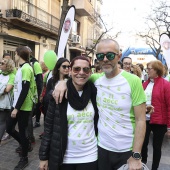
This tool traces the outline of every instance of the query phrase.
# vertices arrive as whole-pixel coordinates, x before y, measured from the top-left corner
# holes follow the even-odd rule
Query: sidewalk
[[[12,138],[5,143],[0,146],[0,170],[13,170],[14,168],[17,164],[19,160],[19,155],[16,153],[15,152],[16,147],[18,147],[18,145],[16,141]],[[41,141],[41,139],[39,139],[39,135],[43,130],[43,124],[41,121],[41,126],[37,128],[34,129],[34,133],[36,141],[36,143],[37,144],[33,145],[33,151],[31,152],[29,152],[29,166],[24,169],[25,170],[38,170],[39,164],[39,159],[38,154],[39,148]],[[159,168],[159,170],[170,170],[170,139],[168,139],[165,136],[162,148],[162,155],[161,162]],[[147,165],[149,169],[151,168],[152,156],[152,145],[151,147],[152,139],[152,134],[150,138],[149,148],[149,152],[148,163]]]
[[[17,164],[20,158],[18,153],[15,152],[15,150],[18,146],[18,143],[11,137],[10,139],[3,143],[2,142],[2,146],[0,146],[0,170],[13,170],[14,168]],[[38,170],[39,164],[39,159],[38,155],[40,143],[41,143],[41,139],[39,139],[39,134],[43,132],[43,126],[44,128],[42,121],[40,127],[34,129],[34,134],[36,142],[36,143],[32,145],[33,147],[33,151],[28,153],[29,165],[23,170]]]

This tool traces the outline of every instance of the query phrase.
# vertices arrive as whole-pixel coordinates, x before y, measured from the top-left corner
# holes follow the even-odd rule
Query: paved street
[[[0,146],[0,170],[13,170],[15,166],[19,160],[19,157],[17,153],[15,153],[15,149],[18,145],[17,142],[16,142],[11,138],[6,142],[1,145],[3,146]],[[24,170],[38,170],[39,163],[38,154],[39,147],[41,140],[39,139],[39,135],[43,130],[43,126],[41,122],[41,127],[36,128],[34,132],[36,140],[36,144],[32,147],[34,148],[32,152],[29,153],[29,166]],[[162,157],[160,165],[159,170],[170,170],[170,139],[168,139],[165,136],[162,151]],[[152,143],[152,136],[151,134],[149,149],[149,159],[148,164],[147,164],[149,169],[151,168],[152,152],[151,141]]]

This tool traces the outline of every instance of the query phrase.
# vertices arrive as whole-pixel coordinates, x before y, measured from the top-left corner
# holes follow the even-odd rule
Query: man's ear
[[[122,53],[119,53],[118,56],[118,60],[119,62],[122,56]]]

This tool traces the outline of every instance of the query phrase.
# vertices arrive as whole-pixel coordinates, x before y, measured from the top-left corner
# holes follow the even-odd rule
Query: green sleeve
[[[30,82],[31,80],[31,78],[33,73],[31,69],[33,69],[28,67],[23,67],[21,71],[22,71],[22,81],[26,81],[25,80]]]
[[[135,106],[139,105],[146,102],[146,98],[145,94],[141,81],[137,76],[135,80],[134,78],[134,81],[131,87],[131,90],[132,94],[131,92],[132,101],[132,105]]]
[[[42,74],[42,69],[39,63],[37,62],[35,62],[33,68],[34,66],[34,73],[35,75]]]
[[[13,74],[16,75],[17,71],[16,67],[15,69],[14,67]]]
[[[8,84],[13,85],[14,85],[15,76],[12,72],[10,75],[9,73],[9,79]]]
[[[89,79],[89,81],[91,81],[93,83],[99,78],[103,76],[105,74],[103,73],[95,73],[91,75]]]

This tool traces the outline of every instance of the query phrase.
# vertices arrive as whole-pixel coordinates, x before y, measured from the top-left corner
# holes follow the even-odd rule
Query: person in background
[[[3,56],[4,59],[11,59],[12,61],[12,56],[8,53],[4,53]],[[14,66],[13,74],[16,74],[17,70]],[[14,64],[15,64],[15,63],[14,62]]]
[[[148,148],[149,138],[151,131],[153,134],[153,143],[152,141],[153,147],[153,148],[152,170],[157,170],[159,166],[159,164],[161,157],[161,148],[165,133],[167,132],[167,135],[170,136],[170,83],[163,78],[162,78],[164,71],[163,64],[158,60],[154,61],[152,61],[148,63],[147,62],[147,67],[149,79],[145,82],[143,84],[144,89],[146,94],[147,100],[146,104],[149,106],[151,105],[155,108],[152,114],[148,114],[146,111],[146,131],[145,138],[142,149],[142,162],[146,164],[147,162],[148,152]]]
[[[143,82],[147,81],[148,77],[147,72],[146,72],[142,63],[140,63],[136,64],[140,67],[142,74],[142,78],[141,76],[142,82]]]
[[[131,73],[137,76],[141,79],[142,73],[140,67],[137,65],[132,65],[131,68]]]
[[[92,65],[91,70],[93,75],[93,73],[96,73],[96,69],[95,65]]]
[[[1,145],[1,140],[4,140],[8,138],[7,136],[4,136],[4,139],[3,136],[6,129],[6,121],[7,119],[10,114],[11,109],[13,100],[12,99],[12,92],[11,92],[13,88],[14,84],[15,74],[14,76],[13,71],[15,67],[14,63],[12,59],[9,59],[3,58],[0,63],[0,98],[0,143]]]
[[[43,61],[41,61],[40,64],[42,70],[43,78],[45,74],[49,71],[47,67]]]
[[[34,101],[37,96],[37,94],[36,83],[35,83],[33,70],[29,63],[29,58],[30,54],[28,50],[25,46],[21,46],[16,49],[15,56],[15,62],[18,62],[20,67],[17,71],[15,78],[14,85],[14,100],[11,115],[7,121],[7,133],[13,137],[19,144],[20,156],[21,156],[20,160],[14,170],[20,170],[25,168],[28,164],[28,150],[31,151],[32,149],[29,144],[29,139],[28,132],[27,127],[28,129],[28,122],[29,116],[32,111]],[[15,127],[18,122],[18,127],[19,131],[15,130]]]
[[[97,65],[96,68],[96,73],[102,73],[102,71],[101,66]]]
[[[96,97],[97,91],[93,83],[89,82],[88,79],[91,74],[91,66],[87,58],[82,56],[74,58],[71,63],[71,67],[70,71],[71,77],[67,82],[68,92],[68,99],[65,98],[58,106],[52,96],[51,97],[45,122],[45,130],[43,138],[41,144],[39,152],[40,164],[40,170],[47,170],[49,167],[49,170],[97,170],[97,137],[96,139],[97,131],[97,127],[98,113],[96,101]],[[60,64],[60,68],[56,63],[56,68],[58,67],[60,71],[68,70],[70,62],[66,61]],[[53,77],[54,84],[53,87],[57,83],[57,79]],[[57,75],[56,74],[58,70],[54,69],[53,75]]]
[[[3,58],[8,59],[12,59],[11,55],[8,53],[4,53],[3,56]]]
[[[44,95],[42,104],[43,106],[42,111],[43,109],[44,119],[45,122],[45,119],[49,103],[49,95],[50,91],[54,89],[56,83],[57,85],[58,81],[65,80],[63,79],[68,79],[69,75],[70,63],[68,59],[64,58],[59,58],[52,72],[52,76],[47,83],[46,90],[45,94]],[[39,137],[42,138],[42,137],[44,133],[44,132],[40,134]]]
[[[33,56],[32,51],[28,46],[26,46],[28,49],[30,53],[30,63],[33,69],[34,73],[34,75],[37,87],[38,95],[38,102],[35,106],[35,108],[33,112],[33,115],[37,116],[36,117],[35,123],[34,123],[33,127],[35,128],[40,126],[40,119],[41,113],[40,109],[39,109],[41,105],[40,98],[41,92],[42,94],[43,82],[42,69],[40,65],[40,64],[37,59]],[[34,139],[32,139],[32,142],[34,142]]]
[[[121,69],[123,68],[123,65],[121,61],[118,61],[118,68]]]
[[[163,74],[164,79],[170,82],[170,74],[168,72],[168,68],[165,64],[164,67],[164,76]]]
[[[131,70],[132,60],[130,57],[125,57],[122,59],[123,69],[124,70],[128,72],[132,71]]]

